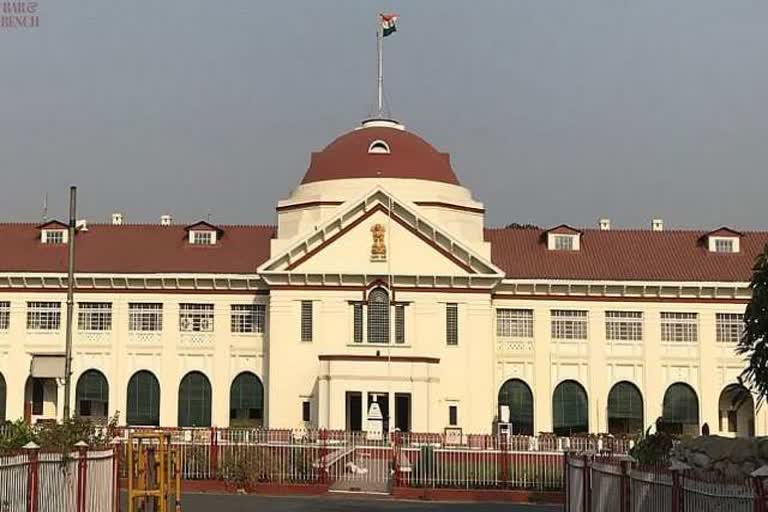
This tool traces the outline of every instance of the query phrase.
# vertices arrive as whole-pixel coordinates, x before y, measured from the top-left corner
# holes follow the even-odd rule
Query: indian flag
[[[382,32],[382,36],[386,37],[397,31],[396,30],[396,22],[398,18],[397,14],[391,13],[381,13],[380,16],[380,20]]]

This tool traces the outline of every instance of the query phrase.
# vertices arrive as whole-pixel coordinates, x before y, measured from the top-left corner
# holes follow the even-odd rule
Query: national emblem
[[[373,243],[371,247],[371,261],[385,261],[387,256],[387,250],[385,242],[385,227],[381,224],[374,224],[370,230],[372,234]]]

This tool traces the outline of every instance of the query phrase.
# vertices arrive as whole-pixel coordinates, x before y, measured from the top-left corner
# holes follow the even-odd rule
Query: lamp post
[[[66,330],[65,347],[65,361],[63,418],[65,422],[70,419],[71,372],[72,359],[72,335],[73,325],[74,303],[73,297],[74,293],[74,276],[76,220],[76,206],[77,186],[70,186],[70,200],[68,234],[68,267],[67,290]]]

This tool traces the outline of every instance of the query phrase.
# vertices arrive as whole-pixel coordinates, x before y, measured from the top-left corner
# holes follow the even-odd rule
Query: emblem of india
[[[381,224],[376,224],[371,227],[371,230],[373,242],[371,248],[371,261],[382,261],[386,260],[387,252],[385,241],[385,236],[386,228]]]

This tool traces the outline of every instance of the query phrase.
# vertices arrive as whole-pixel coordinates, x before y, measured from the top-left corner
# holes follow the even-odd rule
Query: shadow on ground
[[[273,497],[246,495],[187,494],[183,497],[182,512],[358,512],[444,512],[562,512],[562,507],[555,505],[538,505],[499,503],[456,503],[438,502],[396,501],[388,498],[374,499],[362,496],[343,496],[337,495],[309,497]],[[124,495],[122,511],[127,511]]]

